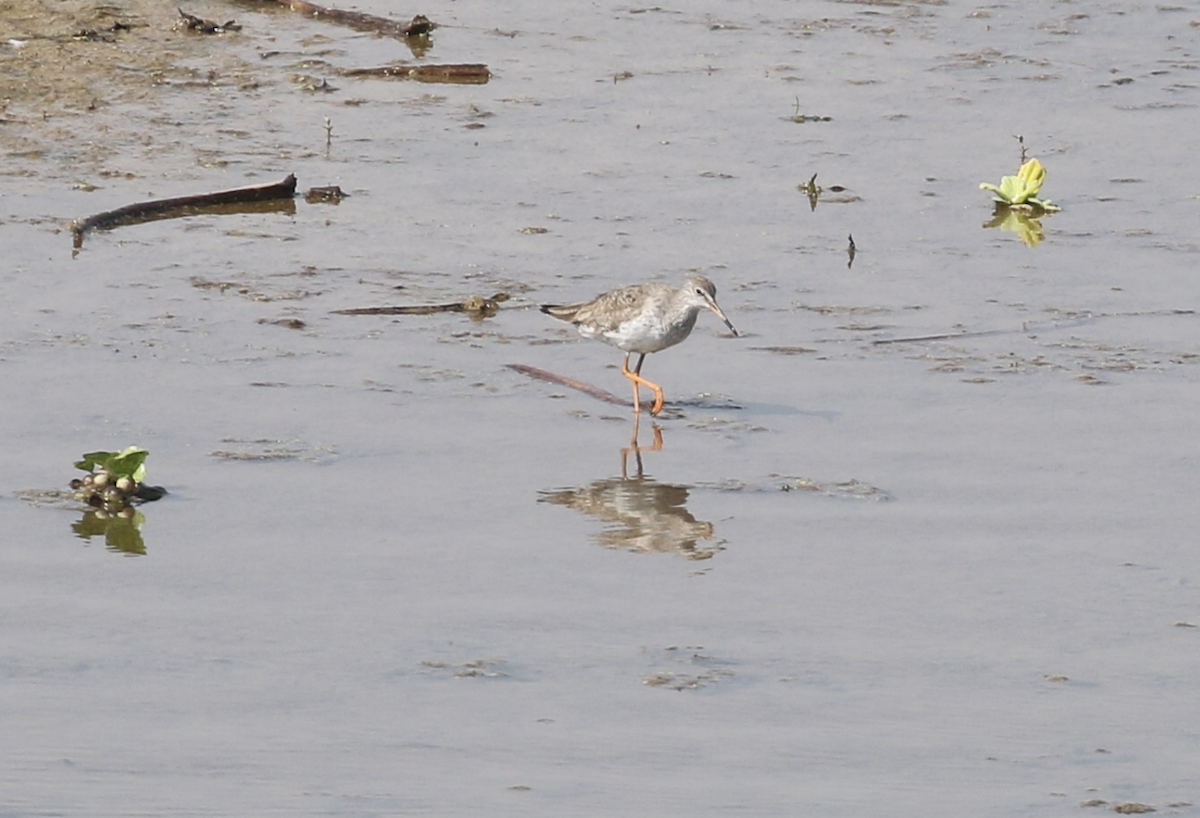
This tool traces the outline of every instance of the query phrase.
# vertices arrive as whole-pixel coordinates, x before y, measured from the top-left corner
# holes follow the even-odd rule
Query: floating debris
[[[833,119],[827,116],[811,115],[804,115],[800,113],[800,102],[798,96],[795,100],[795,106],[793,115],[784,119],[799,124],[804,124],[810,122],[829,122]]]
[[[879,488],[854,479],[837,482],[822,482],[810,478],[771,474],[769,483],[765,485],[745,482],[733,479],[710,483],[699,483],[696,487],[725,492],[767,492],[778,491],[786,493],[797,492],[840,499],[874,502],[885,502],[891,499],[887,492]]]
[[[187,30],[209,35],[240,31],[242,27],[233,20],[222,23],[214,23],[185,12],[180,7],[178,11],[181,19],[177,21],[174,27],[177,30]]]
[[[781,477],[778,483],[779,490],[786,492],[795,491],[810,492],[832,497],[878,502],[886,501],[890,499],[889,495],[881,489],[861,482],[856,479],[832,483],[822,483],[803,477]]]
[[[325,203],[338,204],[342,199],[347,198],[349,194],[344,193],[339,186],[312,187],[305,194],[305,201],[310,204]]]
[[[424,660],[420,662],[421,666],[433,670],[448,671],[453,678],[508,678],[510,674],[496,668],[505,664],[502,660],[481,659],[456,666],[444,661]]]
[[[663,649],[661,661],[682,665],[703,668],[697,671],[687,672],[659,671],[643,679],[643,684],[650,687],[665,688],[679,691],[701,689],[732,678],[737,674],[728,667],[728,663],[699,652],[703,650],[703,646],[687,646],[681,649],[675,645]]]
[[[118,21],[107,28],[101,29],[84,29],[72,34],[71,39],[79,41],[114,43],[116,39],[108,35],[123,31],[129,31],[133,28],[130,24]]]

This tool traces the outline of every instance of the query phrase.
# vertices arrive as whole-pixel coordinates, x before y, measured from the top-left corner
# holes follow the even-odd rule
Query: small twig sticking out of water
[[[331,120],[329,117],[324,117],[324,125],[326,132],[326,146],[327,154],[331,147],[332,132],[333,128]]]
[[[848,237],[848,246],[847,250],[848,256],[848,269],[851,268],[856,255],[856,244],[851,233]]]
[[[1027,160],[1027,150],[1024,141],[1023,135],[1013,135],[1018,141],[1020,145],[1020,165],[1024,165]]]

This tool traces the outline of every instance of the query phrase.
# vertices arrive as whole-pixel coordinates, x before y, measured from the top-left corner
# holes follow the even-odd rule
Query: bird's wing
[[[637,316],[645,306],[645,299],[652,294],[652,285],[636,285],[611,291],[588,303],[576,306],[574,316],[570,320],[576,324],[586,324],[601,333],[616,331],[621,325]]]

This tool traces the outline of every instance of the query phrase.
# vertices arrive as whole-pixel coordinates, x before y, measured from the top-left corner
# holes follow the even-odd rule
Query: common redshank
[[[639,384],[653,390],[656,399],[650,414],[659,415],[665,399],[661,387],[641,377],[640,372],[646,355],[668,348],[685,340],[693,330],[699,311],[708,309],[718,316],[736,337],[737,331],[716,302],[716,288],[707,278],[697,276],[690,279],[679,289],[660,284],[640,284],[610,291],[589,302],[570,305],[542,305],[539,309],[552,317],[574,324],[581,336],[601,340],[626,352],[621,373],[632,381],[634,412],[640,413]],[[628,365],[630,354],[640,354],[636,366],[631,371]]]

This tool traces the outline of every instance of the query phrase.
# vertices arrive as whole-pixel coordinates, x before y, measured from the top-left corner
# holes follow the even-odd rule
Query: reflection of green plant
[[[108,550],[134,555],[146,555],[146,548],[139,529],[145,521],[145,516],[128,508],[129,515],[110,516],[102,510],[87,511],[79,521],[71,526],[76,536],[88,541],[93,537],[104,536]]]
[[[1028,247],[1034,248],[1043,240],[1044,236],[1040,220],[1029,213],[1005,206],[1001,206],[992,221],[984,225],[985,229],[999,227],[1002,231],[1015,233]]]
[[[1010,207],[1024,206],[1030,209],[1039,208],[1049,213],[1061,209],[1047,200],[1040,200],[1036,197],[1046,177],[1046,170],[1037,159],[1031,159],[1022,165],[1016,176],[1004,176],[999,186],[981,183],[979,188],[994,191],[993,199],[999,204]]]

